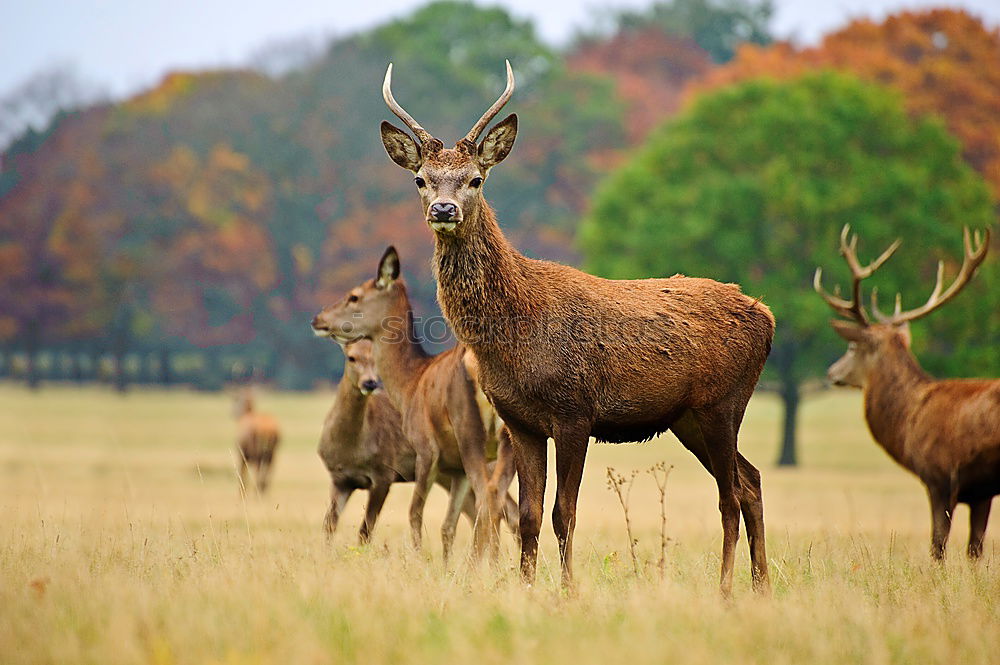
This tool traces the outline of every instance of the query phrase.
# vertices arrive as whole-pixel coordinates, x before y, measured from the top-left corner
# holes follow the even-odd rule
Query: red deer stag
[[[399,413],[385,394],[381,390],[370,340],[361,339],[343,346],[346,361],[343,375],[337,389],[336,399],[325,420],[318,451],[331,476],[331,502],[324,521],[324,528],[329,538],[335,531],[341,514],[354,489],[367,489],[369,493],[364,520],[360,529],[359,542],[363,544],[368,542],[392,483],[414,481],[415,453],[402,431]],[[468,491],[470,482],[463,474],[448,476],[441,474],[435,481],[451,494],[442,531],[443,550],[446,561],[450,553],[460,512],[464,512],[474,525],[475,505]]]
[[[478,555],[488,546],[495,550],[498,521],[508,508],[505,498],[514,470],[508,438],[499,436],[502,424],[477,387],[475,358],[461,345],[434,356],[426,354],[416,337],[413,314],[396,251],[390,246],[380,261],[376,277],[351,290],[342,301],[325,308],[313,319],[315,334],[332,337],[344,343],[364,338],[372,340],[377,372],[389,396],[402,416],[402,428],[414,451],[415,490],[410,510],[411,530],[414,544],[419,547],[421,539],[421,514],[431,484],[438,473],[470,483],[476,502],[477,519],[475,548]],[[497,459],[496,467],[490,472],[489,457]]]
[[[246,494],[247,466],[254,465],[258,492],[263,495],[268,487],[274,454],[280,439],[280,435],[276,420],[271,415],[255,412],[252,388],[247,387],[239,391],[234,398],[234,415],[237,420],[238,429],[236,450],[238,474],[241,494]]]
[[[932,522],[931,554],[940,560],[944,555],[954,509],[958,502],[969,504],[971,529],[967,552],[970,558],[980,557],[993,496],[1000,494],[1000,380],[970,379],[935,380],[923,371],[910,350],[909,322],[923,317],[952,299],[966,285],[986,256],[989,243],[989,231],[982,240],[977,232],[974,242],[965,228],[963,263],[954,282],[943,292],[943,263],[939,263],[936,284],[928,301],[919,308],[903,312],[898,294],[894,314],[888,317],[878,310],[876,290],[871,294],[871,312],[878,322],[872,323],[861,301],[861,284],[897,250],[898,240],[868,266],[862,266],[857,257],[857,236],[849,237],[849,226],[844,226],[839,249],[853,276],[851,300],[824,291],[821,284],[822,269],[815,271],[814,288],[836,312],[850,321],[834,320],[831,327],[849,343],[848,352],[828,369],[828,376],[833,383],[863,389],[865,414],[872,437],[896,462],[917,476],[925,484],[930,502]]]
[[[770,350],[775,321],[765,305],[741,293],[739,286],[683,276],[641,280],[605,280],[557,263],[524,257],[508,242],[482,192],[490,170],[510,153],[517,130],[517,115],[509,115],[477,142],[479,136],[512,95],[515,81],[508,62],[506,91],[451,150],[423,129],[391,96],[391,64],[382,87],[386,103],[418,139],[384,121],[381,126],[382,141],[393,162],[414,173],[423,214],[435,237],[434,265],[440,306],[459,338],[477,357],[482,386],[511,432],[520,486],[521,573],[529,583],[534,579],[546,477],[547,437],[555,439],[558,488],[552,519],[560,550],[564,585],[572,582],[572,543],[580,485],[590,436],[607,443],[645,440],[671,429],[716,479],[724,534],[721,567],[721,589],[729,595],[741,509],[748,530],[754,588],[769,589],[759,472],[737,452],[737,436],[744,412]]]

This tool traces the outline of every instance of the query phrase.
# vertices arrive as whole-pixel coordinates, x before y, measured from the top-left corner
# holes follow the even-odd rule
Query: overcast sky
[[[161,0],[0,0],[0,95],[35,72],[54,66],[71,66],[83,78],[118,96],[154,84],[165,72],[174,69],[194,69],[241,63],[266,44],[304,35],[317,39],[364,29],[425,4],[420,0]],[[902,8],[939,6],[945,3],[919,0],[775,0],[774,32],[806,43],[858,16],[880,17]],[[532,18],[544,39],[557,44],[566,41],[577,26],[586,25],[595,12],[611,7],[642,7],[652,0],[491,0],[480,5],[502,5],[518,16]],[[1000,25],[1000,0],[962,0],[948,5],[966,8],[993,26]]]

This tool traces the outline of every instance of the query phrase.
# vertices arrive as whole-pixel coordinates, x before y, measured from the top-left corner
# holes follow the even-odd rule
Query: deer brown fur
[[[434,265],[441,308],[460,339],[478,359],[480,382],[512,434],[520,490],[521,570],[528,582],[534,578],[546,475],[547,437],[555,439],[558,488],[552,520],[559,544],[564,583],[570,583],[577,498],[590,436],[609,442],[645,440],[670,429],[716,479],[723,525],[721,588],[729,594],[741,510],[748,529],[755,589],[769,588],[759,472],[737,452],[737,434],[748,402],[770,350],[775,322],[768,308],[733,285],[678,275],[667,279],[605,280],[566,266],[523,256],[507,241],[481,191],[490,169],[509,154],[518,128],[515,114],[501,121],[477,144],[478,136],[513,91],[513,75],[507,63],[508,86],[503,95],[454,149],[444,149],[404,112],[391,96],[391,66],[382,89],[388,105],[422,141],[384,122],[382,140],[392,160],[414,173],[426,221],[435,233]]]
[[[247,485],[247,470],[250,465],[254,467],[257,489],[259,494],[265,493],[269,484],[274,455],[280,440],[279,428],[275,419],[271,415],[256,412],[253,393],[250,388],[244,388],[234,396],[234,414],[237,420],[237,438],[236,447],[238,476],[241,493],[245,493]]]
[[[314,318],[313,327],[317,334],[330,336],[344,342],[365,338],[372,340],[377,371],[388,395],[401,414],[403,430],[414,452],[415,489],[410,509],[411,530],[414,544],[419,546],[421,541],[420,518],[430,485],[438,475],[467,482],[473,491],[478,519],[474,541],[477,553],[495,545],[498,520],[507,512],[509,518],[513,510],[507,499],[507,489],[513,477],[513,460],[509,447],[509,438],[501,435],[501,424],[490,404],[478,397],[479,391],[474,376],[477,370],[474,359],[460,346],[433,356],[426,354],[417,339],[413,326],[413,314],[395,249],[389,247],[379,264],[377,277],[351,290],[342,301],[326,307]],[[492,471],[489,462],[491,458],[498,460]]]
[[[834,383],[863,389],[865,417],[874,440],[901,466],[916,475],[924,484],[930,501],[932,522],[931,551],[933,558],[943,559],[956,503],[967,503],[970,508],[970,536],[966,553],[972,558],[980,558],[993,496],[1000,494],[1000,379],[935,379],[923,371],[910,350],[909,322],[927,314],[958,293],[987,254],[989,234],[974,246],[966,229],[965,236],[965,259],[956,281],[942,294],[942,273],[939,267],[937,286],[927,304],[916,310],[902,312],[897,298],[896,313],[889,317],[878,312],[874,291],[871,311],[879,322],[871,321],[861,302],[860,283],[895,251],[898,241],[869,266],[862,267],[856,257],[857,236],[848,241],[849,228],[845,227],[841,239],[841,252],[851,268],[854,278],[852,301],[823,292],[820,282],[821,274],[818,270],[814,287],[837,312],[851,321],[834,320],[833,329],[851,344],[846,354],[829,368],[828,376]]]
[[[335,401],[324,421],[318,452],[331,477],[331,501],[324,520],[324,529],[328,536],[332,536],[349,498],[354,491],[360,489],[368,490],[368,501],[359,534],[359,542],[363,544],[368,542],[392,484],[398,482],[413,482],[415,475],[415,452],[402,430],[399,413],[386,394],[381,390],[370,340],[362,339],[344,345],[345,369],[337,388]],[[442,538],[445,556],[450,552],[459,516],[463,511],[472,522],[475,517],[474,501],[469,495],[467,477],[454,475],[449,477],[441,475],[435,481],[451,494],[442,530]]]

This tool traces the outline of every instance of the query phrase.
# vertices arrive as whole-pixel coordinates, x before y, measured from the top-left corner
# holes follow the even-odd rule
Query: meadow
[[[506,533],[501,566],[477,565],[465,559],[443,567],[438,536],[445,494],[435,489],[426,511],[424,552],[411,550],[405,523],[410,487],[395,485],[370,546],[356,546],[365,493],[355,494],[332,545],[325,542],[320,528],[328,497],[327,475],[315,452],[321,422],[333,392],[261,394],[258,407],[279,417],[284,433],[269,495],[240,500],[233,469],[231,404],[224,394],[138,389],[122,397],[100,388],[49,387],[34,393],[6,384],[0,389],[0,663],[296,663],[618,663],[997,663],[1000,653],[1000,530],[992,525],[980,564],[965,561],[968,509],[959,507],[945,565],[932,564],[928,552],[929,515],[920,482],[895,466],[871,440],[862,418],[859,392],[827,391],[807,401],[802,414],[799,469],[773,468],[781,414],[777,400],[765,394],[753,398],[739,447],[762,470],[773,597],[761,598],[751,592],[745,538],[738,549],[734,599],[725,602],[716,591],[721,531],[714,481],[670,435],[642,445],[592,445],[580,499],[576,544],[576,588],[560,590],[555,542],[548,522],[543,531],[538,582],[528,589],[518,580],[514,542]],[[641,565],[637,573],[631,563],[621,506],[605,484],[607,466],[626,474],[661,461],[674,466],[667,485],[667,559],[662,579],[659,570],[659,497],[651,476],[639,473],[631,495],[630,514]],[[462,520],[457,552],[468,551],[470,528]]]

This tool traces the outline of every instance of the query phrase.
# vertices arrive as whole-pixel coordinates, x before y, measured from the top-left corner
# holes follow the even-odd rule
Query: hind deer
[[[390,64],[383,85],[383,96],[391,111],[414,133],[415,138],[385,121],[381,126],[382,141],[392,161],[413,173],[424,219],[435,235],[434,267],[440,305],[460,341],[475,353],[482,386],[511,432],[519,481],[522,577],[530,583],[534,580],[546,477],[548,436],[555,440],[557,491],[552,520],[559,546],[564,586],[572,582],[572,545],[579,491],[590,437],[607,442],[643,441],[670,429],[716,479],[723,530],[720,589],[729,595],[741,510],[748,531],[754,588],[769,589],[759,472],[737,451],[737,436],[746,407],[770,350],[775,321],[768,308],[733,285],[679,275],[665,279],[605,280],[560,264],[524,257],[506,239],[482,191],[490,173],[511,151],[517,131],[517,115],[509,115],[488,131],[480,143],[479,136],[513,94],[514,76],[507,62],[507,89],[452,149],[423,129],[392,97]]]
[[[834,383],[863,389],[865,417],[873,438],[897,463],[917,476],[925,485],[930,502],[932,522],[931,553],[935,559],[943,559],[954,509],[958,502],[969,504],[971,530],[967,552],[970,558],[980,558],[993,496],[1000,494],[1000,379],[934,379],[923,371],[910,350],[909,323],[931,313],[955,297],[969,281],[987,254],[990,232],[973,239],[965,228],[963,263],[953,283],[943,291],[943,263],[939,263],[936,284],[925,305],[903,312],[898,294],[894,314],[885,316],[877,307],[877,291],[871,290],[871,320],[861,301],[861,281],[873,274],[900,246],[898,240],[867,266],[862,266],[857,256],[857,236],[849,237],[849,226],[843,228],[839,250],[849,267],[853,278],[850,301],[821,288],[822,269],[815,272],[814,288],[833,310],[847,320],[834,320],[831,324],[836,333],[849,342],[848,352],[828,369],[828,378]]]
[[[245,495],[247,483],[247,466],[254,466],[258,493],[262,495],[266,492],[269,482],[274,454],[280,440],[280,435],[276,420],[270,415],[256,412],[252,389],[248,387],[239,391],[234,397],[233,413],[237,421],[237,440],[236,445],[237,469],[241,495]]]
[[[415,451],[402,431],[399,413],[380,387],[371,340],[361,339],[342,346],[346,360],[343,376],[338,386],[335,401],[324,421],[318,452],[331,476],[331,502],[324,521],[324,529],[330,538],[335,531],[341,514],[354,490],[365,489],[369,491],[364,520],[359,531],[359,543],[364,544],[368,542],[391,486],[395,482],[413,482],[415,474]],[[469,483],[465,475],[441,475],[435,481],[451,494],[442,529],[442,541],[445,560],[449,558],[460,513],[464,513],[474,525],[475,505],[468,491]]]
[[[416,338],[412,310],[396,249],[389,247],[379,263],[376,277],[351,290],[342,301],[326,307],[314,319],[312,325],[316,335],[331,337],[345,343],[366,338],[372,340],[376,369],[388,395],[402,416],[402,429],[414,451],[414,493],[410,509],[411,532],[414,544],[419,548],[421,540],[421,516],[430,486],[439,474],[468,483],[475,498],[477,519],[474,546],[478,556],[488,547],[496,553],[498,523],[505,513],[513,526],[513,506],[507,500],[507,489],[515,472],[508,437],[501,435],[501,422],[477,386],[475,358],[463,347],[459,346],[434,356],[427,355]],[[498,460],[491,473],[489,462],[490,458]]]

